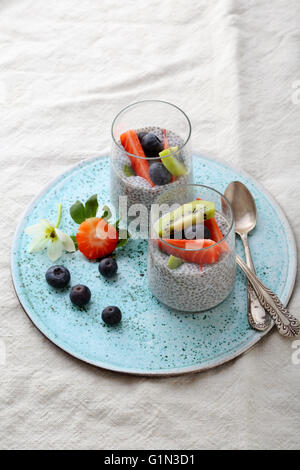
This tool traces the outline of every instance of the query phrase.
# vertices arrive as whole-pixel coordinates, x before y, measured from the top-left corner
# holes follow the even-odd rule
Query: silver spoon
[[[246,263],[250,270],[255,274],[255,270],[247,238],[248,233],[256,226],[257,214],[255,202],[250,192],[244,184],[238,181],[234,181],[229,184],[226,189],[224,194],[230,202],[233,209],[235,222],[235,231],[240,237],[244,246]],[[266,331],[271,325],[271,317],[267,314],[265,310],[261,305],[256,295],[249,282],[248,283],[248,319],[251,326],[258,331]]]

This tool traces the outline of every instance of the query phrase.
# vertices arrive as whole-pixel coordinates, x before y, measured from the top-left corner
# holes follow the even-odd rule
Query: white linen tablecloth
[[[1,309],[0,332],[1,348],[6,347],[6,360],[1,355],[0,420],[0,447],[5,449],[78,448],[136,449],[299,448],[300,388],[300,365],[292,364],[292,343],[273,331],[249,353],[226,365],[204,373],[166,379],[135,378],[97,369],[74,359],[51,344],[34,326],[22,311],[10,280],[10,248],[17,221],[32,198],[49,180],[80,160],[96,155],[110,144],[110,124],[115,114],[125,105],[138,99],[155,98],[174,102],[183,108],[192,119],[194,148],[204,149],[232,164],[237,164],[261,182],[281,204],[299,238],[300,220],[300,173],[299,169],[300,123],[300,2],[296,0],[224,0],[86,1],[1,0],[0,5],[0,101],[1,109],[0,146],[1,164],[0,179],[2,215],[1,220],[0,297]],[[289,309],[300,317],[300,290],[296,287]]]

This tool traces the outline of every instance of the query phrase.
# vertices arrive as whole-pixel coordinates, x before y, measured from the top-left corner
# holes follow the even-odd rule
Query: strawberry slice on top
[[[126,152],[128,152],[128,156],[131,162],[132,168],[136,175],[141,177],[147,180],[153,188],[154,184],[151,179],[149,175],[149,164],[141,144],[136,131],[131,129],[121,134],[120,139],[122,145]],[[137,158],[133,156],[135,154]]]
[[[205,220],[204,224],[209,230],[211,235],[211,239],[215,241],[216,243],[221,241],[224,237],[214,217],[211,218],[206,220]],[[229,251],[227,243],[224,241],[225,242],[221,243],[221,247],[223,251]],[[201,200],[201,198],[196,198],[196,200]]]
[[[78,244],[78,249],[89,259],[95,259],[102,258],[112,253],[115,249],[117,245],[119,236],[118,237],[118,232],[114,226],[107,223],[107,221],[101,218],[93,217],[85,220],[80,226],[76,235],[76,240]]]

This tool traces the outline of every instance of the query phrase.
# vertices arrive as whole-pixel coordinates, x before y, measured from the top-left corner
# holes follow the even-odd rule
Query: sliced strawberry
[[[204,222],[205,226],[210,230],[211,238],[212,239],[216,242],[222,241],[224,237],[214,217],[210,219],[209,219]],[[224,252],[228,252],[229,250],[227,243],[224,240],[223,242],[219,244],[220,249]]]
[[[214,217],[209,219],[204,222],[205,226],[209,229],[211,234],[211,238],[216,242],[220,241],[223,239],[223,235]]]
[[[211,264],[216,262],[220,256],[221,250],[220,246],[215,244],[215,241],[207,239],[186,240],[166,239],[161,240],[159,238],[157,241],[159,246],[161,250],[169,254],[183,259],[186,261],[199,264]],[[189,250],[196,250],[194,251],[185,251],[182,249]],[[203,251],[202,248],[206,248]]]
[[[78,245],[78,249],[89,259],[93,259],[102,258],[112,253],[116,247],[118,242],[118,233],[115,227],[107,223],[104,219],[95,217],[86,219],[80,226],[77,233],[76,238]]]
[[[135,130],[130,130],[120,135],[120,139],[121,143],[127,153],[140,157],[142,158],[136,158],[130,155],[127,155],[130,159],[132,167],[136,175],[141,177],[147,180],[152,187],[154,184],[149,176],[149,164],[142,147],[137,134]]]
[[[166,129],[163,129],[163,148],[166,149],[169,147],[168,144],[168,142],[166,132],[167,132]]]
[[[204,224],[209,230],[211,235],[211,239],[217,242],[221,241],[224,238],[222,233],[214,217],[205,221]],[[225,251],[228,251],[228,246],[224,240],[224,243],[220,244],[222,249]],[[197,200],[201,200],[201,198],[196,198]]]

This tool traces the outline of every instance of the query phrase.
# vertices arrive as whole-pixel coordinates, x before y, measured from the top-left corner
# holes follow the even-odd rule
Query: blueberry
[[[87,286],[83,285],[75,285],[77,286],[73,286],[70,292],[70,299],[72,303],[76,305],[81,307],[87,304],[90,300],[91,296],[91,292],[89,288]]]
[[[147,157],[150,158],[157,157],[159,153],[163,150],[163,144],[159,138],[154,134],[154,133],[150,132],[148,133],[142,137],[141,142],[142,147]]]
[[[69,284],[70,280],[70,273],[68,269],[63,266],[59,265],[56,265],[51,267],[47,270],[45,275],[47,283],[53,287],[58,288],[63,288],[67,286]]]
[[[204,238],[207,239],[211,239],[211,233],[209,229],[204,225]]]
[[[119,308],[115,306],[107,306],[102,312],[102,318],[105,323],[109,325],[114,325],[120,322],[122,317],[122,316],[121,312]]]
[[[140,141],[141,143],[141,141],[143,138],[143,137],[147,135],[147,132],[142,132],[144,131],[138,133],[138,137]]]
[[[172,175],[170,173],[161,162],[156,162],[151,165],[149,169],[149,175],[151,179],[155,185],[164,185],[170,183]]]
[[[105,258],[101,260],[98,267],[100,274],[102,274],[104,277],[109,278],[113,277],[116,273],[118,269],[118,266],[116,262],[113,258]]]
[[[187,228],[186,228],[184,232],[185,238],[189,239],[202,238],[206,239],[210,239],[211,235],[209,230],[204,224],[200,224],[198,225],[194,225]]]

